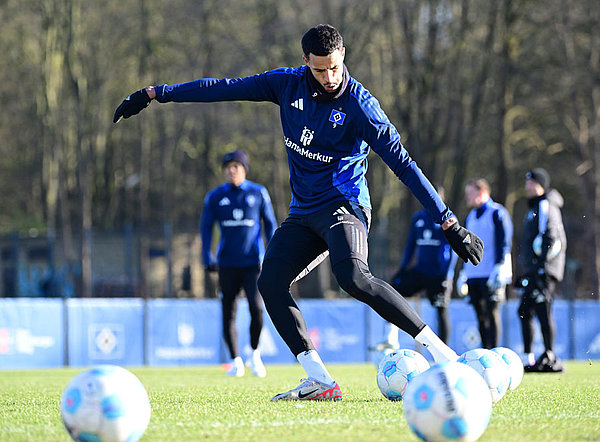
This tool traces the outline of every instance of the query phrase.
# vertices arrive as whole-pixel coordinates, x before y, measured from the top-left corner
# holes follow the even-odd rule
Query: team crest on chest
[[[328,121],[332,122],[334,128],[338,125],[343,125],[343,124],[345,120],[346,114],[340,111],[341,110],[332,109],[330,116]]]

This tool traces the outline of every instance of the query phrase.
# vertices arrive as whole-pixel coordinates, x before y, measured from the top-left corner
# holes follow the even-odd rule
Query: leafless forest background
[[[287,162],[276,106],[267,103],[167,104],[152,103],[140,116],[112,125],[112,111],[128,93],[150,84],[177,83],[203,77],[237,77],[301,63],[300,39],[307,28],[319,23],[332,23],[344,34],[349,72],[378,97],[384,110],[400,130],[406,147],[432,181],[444,184],[449,204],[462,220],[467,213],[462,196],[466,179],[482,175],[492,183],[492,198],[506,205],[515,223],[515,256],[525,207],[522,177],[530,167],[543,166],[551,173],[552,183],[565,197],[564,219],[568,237],[569,271],[578,297],[597,299],[600,262],[600,149],[600,3],[596,0],[496,0],[397,0],[391,1],[335,0],[324,2],[308,0],[124,0],[0,0],[0,101],[3,109],[0,129],[0,233],[31,232],[57,237],[68,261],[81,264],[81,279],[91,279],[91,232],[121,231],[126,224],[139,232],[159,231],[166,222],[177,232],[196,232],[205,192],[221,182],[220,159],[226,151],[242,147],[251,157],[250,179],[268,186],[279,221],[285,217],[289,200]],[[372,266],[385,276],[399,263],[411,215],[420,205],[375,154],[371,155],[368,175],[374,206],[374,221],[370,237]]]

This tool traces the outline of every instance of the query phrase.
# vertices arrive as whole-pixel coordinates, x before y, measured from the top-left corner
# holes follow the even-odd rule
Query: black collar
[[[540,201],[547,198],[545,192],[544,194],[530,198],[528,199],[528,203],[529,207],[536,207]]]
[[[344,63],[343,81],[335,92],[330,93],[326,91],[322,86],[314,77],[309,67],[307,65],[305,71],[305,76],[312,98],[318,102],[330,102],[339,98],[344,93],[349,82],[349,73]]]

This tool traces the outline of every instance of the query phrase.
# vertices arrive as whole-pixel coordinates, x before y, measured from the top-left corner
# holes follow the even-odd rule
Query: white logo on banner
[[[100,324],[90,324],[88,328],[88,332],[90,339],[88,347],[89,357],[92,359],[115,359],[122,358],[125,353],[125,343],[123,339],[125,333],[123,324]]]
[[[335,328],[326,328],[324,331],[324,337],[323,341],[325,349],[333,351],[339,351],[345,346],[357,344],[359,341],[359,337],[354,334],[343,334]]]
[[[193,343],[194,339],[194,335],[195,335],[193,326],[189,324],[185,323],[180,323],[177,328],[178,340],[179,343],[184,346],[189,346]]]
[[[177,323],[177,343],[181,346],[157,346],[155,350],[155,355],[158,359],[169,360],[190,360],[197,359],[208,360],[214,358],[216,351],[210,347],[196,347],[192,346],[195,338],[195,330],[193,325],[189,323]]]
[[[17,353],[21,353],[33,355],[35,351],[35,348],[48,348],[54,345],[55,341],[54,337],[48,336],[33,336],[30,329],[16,329],[16,345]]]
[[[462,337],[462,340],[466,347],[470,349],[472,348],[476,348],[481,344],[481,339],[478,328],[473,326],[466,329]]]
[[[55,338],[51,336],[34,336],[30,329],[16,328],[18,329],[0,329],[0,354],[19,354],[34,355],[36,348],[49,348],[55,345]]]
[[[108,354],[112,352],[116,346],[117,342],[117,339],[113,332],[108,328],[103,328],[98,334],[95,339],[96,347],[104,354]]]

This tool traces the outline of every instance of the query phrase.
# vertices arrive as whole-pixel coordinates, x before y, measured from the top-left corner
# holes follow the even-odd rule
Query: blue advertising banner
[[[128,366],[147,364],[155,366],[215,364],[230,361],[222,339],[221,305],[219,300],[154,299],[146,302],[140,299],[67,299],[10,298],[0,300],[0,369],[14,369],[62,366],[66,363],[73,366],[88,366],[106,363]],[[378,362],[382,354],[373,349],[387,338],[390,326],[369,307],[354,300],[311,300],[298,301],[306,322],[310,336],[324,361],[340,363]],[[596,301],[575,301],[557,300],[552,307],[556,324],[555,351],[561,359],[600,360],[600,304]],[[481,345],[474,309],[464,300],[454,300],[450,304],[450,346],[459,354]],[[259,346],[265,363],[295,363],[295,359],[275,329],[266,313]],[[511,299],[501,307],[503,329],[500,344],[521,353],[523,349],[521,323],[517,313],[519,300]],[[238,300],[237,323],[240,351],[245,360],[250,353],[249,331],[250,319],[246,300]],[[408,301],[437,334],[437,312],[425,298]],[[417,348],[413,338],[403,331],[398,331],[399,347],[417,349],[431,362],[431,357],[425,349]],[[538,357],[544,349],[538,319],[534,318],[534,336],[533,351]]]
[[[263,315],[263,327],[261,333],[258,347],[261,353],[261,358],[265,364],[274,363],[287,363],[296,362],[295,358],[276,330],[269,316],[265,311]],[[238,343],[240,354],[245,361],[251,353],[250,336],[250,315],[247,300],[243,298],[238,300],[236,322],[238,334]],[[228,361],[231,359],[228,351],[224,344],[224,361]]]
[[[117,298],[103,299],[73,299],[67,299],[68,329],[68,360],[70,366],[88,366],[100,364],[110,364],[132,366],[144,364],[144,347],[143,343],[144,329],[144,301],[140,299],[121,299]]]
[[[577,359],[600,359],[600,304],[596,301],[589,301],[579,301],[574,304],[574,317],[577,319],[572,322],[574,329],[574,351],[573,357]]]
[[[220,363],[221,343],[221,304],[219,300],[173,300],[158,299],[148,301],[148,336],[147,347],[149,364],[158,366],[179,365],[215,364]]]
[[[64,308],[62,299],[48,299],[17,298],[13,299],[0,299],[0,369],[15,369],[63,366],[65,361],[64,333]]]
[[[354,300],[302,300],[298,303],[306,322],[310,338],[315,346],[324,362],[358,362],[366,360],[366,322],[365,305]]]

